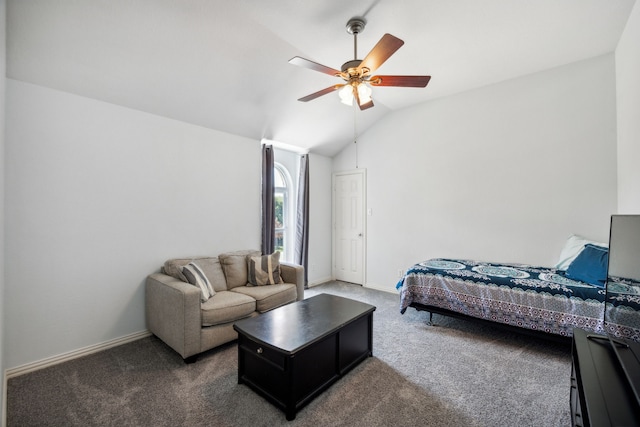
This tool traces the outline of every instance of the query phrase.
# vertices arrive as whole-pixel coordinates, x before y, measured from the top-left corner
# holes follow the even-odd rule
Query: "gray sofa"
[[[160,273],[151,274],[147,277],[145,289],[145,310],[147,326],[150,331],[181,355],[188,362],[194,361],[198,354],[227,342],[237,339],[237,333],[233,329],[233,323],[240,319],[255,316],[275,308],[304,298],[304,270],[302,266],[284,263],[280,263],[282,283],[270,285],[254,286],[248,283],[247,256],[260,256],[260,251],[238,251],[221,254],[216,257],[204,257],[173,259],[165,262]],[[182,267],[192,261],[199,266],[215,290],[215,294],[205,302],[201,302],[201,292],[199,288],[189,283],[182,272]]]

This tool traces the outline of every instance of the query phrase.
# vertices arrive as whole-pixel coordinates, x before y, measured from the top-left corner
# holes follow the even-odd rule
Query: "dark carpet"
[[[7,426],[16,426],[305,426],[568,426],[570,422],[569,403],[570,345],[506,331],[491,325],[434,315],[435,326],[427,325],[428,314],[410,309],[400,316],[398,295],[333,281],[307,291],[305,297],[324,292],[360,300],[374,305],[374,357],[368,358],[298,412],[296,420],[287,422],[283,413],[244,385],[237,385],[237,350],[234,342],[202,354],[195,364],[184,364],[180,356],[154,336],[10,379],[7,386]]]

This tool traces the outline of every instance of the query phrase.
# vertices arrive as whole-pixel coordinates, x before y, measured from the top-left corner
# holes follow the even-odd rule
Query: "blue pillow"
[[[566,277],[595,285],[600,287],[604,287],[607,279],[608,253],[608,248],[598,246],[590,244],[586,244],[581,252],[569,266],[566,272]]]

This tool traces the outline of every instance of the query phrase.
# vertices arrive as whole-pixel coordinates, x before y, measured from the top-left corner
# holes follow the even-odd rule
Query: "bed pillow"
[[[558,263],[555,266],[556,269],[567,270],[569,266],[576,258],[584,248],[585,245],[590,244],[602,247],[608,247],[607,243],[602,243],[589,240],[577,235],[571,235],[567,240],[561,252]]]
[[[581,252],[569,266],[566,272],[566,277],[595,285],[604,288],[607,276],[608,254],[608,249],[597,245],[587,244]]]

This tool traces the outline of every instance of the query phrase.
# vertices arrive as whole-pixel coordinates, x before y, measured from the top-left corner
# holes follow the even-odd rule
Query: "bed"
[[[603,318],[605,295],[605,288],[566,277],[564,270],[519,264],[503,264],[466,260],[437,258],[418,263],[409,268],[397,286],[400,292],[400,310],[403,314],[409,307],[447,315],[462,315],[486,320],[529,330],[562,336],[571,337],[573,328],[578,328],[597,333],[604,333],[604,322]]]
[[[639,248],[640,216],[613,215],[610,241],[616,244],[610,249],[607,244],[591,241],[576,235],[569,237],[554,268],[519,264],[497,263],[459,259],[436,258],[418,263],[409,268],[396,286],[400,293],[400,310],[403,315],[409,307],[430,312],[430,322],[434,313],[469,318],[481,319],[536,333],[562,337],[572,337],[574,327],[591,332],[640,342],[640,277]],[[625,273],[619,277],[615,272]]]

